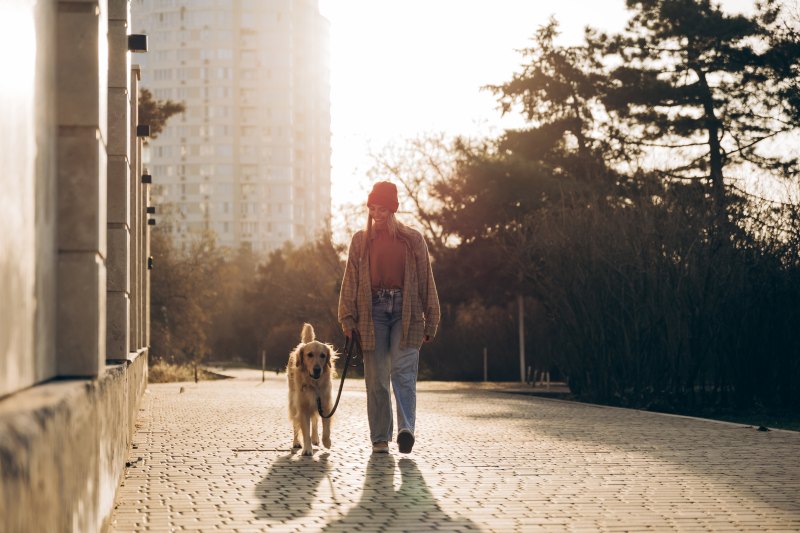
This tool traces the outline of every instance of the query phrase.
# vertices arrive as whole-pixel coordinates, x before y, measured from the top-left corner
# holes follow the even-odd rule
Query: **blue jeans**
[[[414,433],[416,405],[416,386],[419,357],[419,350],[411,347],[401,348],[400,344],[402,336],[402,291],[381,289],[372,298],[372,314],[375,330],[376,346],[375,351],[364,353],[365,380],[367,392],[368,417],[372,442],[392,441],[393,423],[390,392],[390,382],[395,397],[398,425],[398,430],[408,430]]]

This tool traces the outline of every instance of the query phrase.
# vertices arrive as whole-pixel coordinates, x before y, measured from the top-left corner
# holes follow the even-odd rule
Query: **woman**
[[[440,318],[439,302],[426,243],[421,233],[398,222],[394,216],[399,206],[395,184],[385,181],[375,183],[367,201],[368,213],[366,229],[357,232],[352,238],[340,294],[338,318],[347,337],[354,330],[360,335],[364,356],[369,424],[374,453],[386,453],[393,433],[393,419],[389,389],[390,379],[395,398],[398,423],[397,444],[401,453],[410,453],[415,442],[416,384],[420,345],[434,338]]]

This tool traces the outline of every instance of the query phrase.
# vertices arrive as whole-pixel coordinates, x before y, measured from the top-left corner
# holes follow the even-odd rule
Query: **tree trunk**
[[[723,172],[723,158],[719,135],[719,121],[716,116],[713,95],[708,85],[705,72],[698,68],[693,69],[699,78],[699,84],[702,90],[702,104],[704,109],[706,128],[708,135],[710,170],[709,178],[711,183],[712,195],[715,207],[717,223],[724,224],[727,220],[727,210],[725,188]]]

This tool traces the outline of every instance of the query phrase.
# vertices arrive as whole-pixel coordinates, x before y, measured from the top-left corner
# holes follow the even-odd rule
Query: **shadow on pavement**
[[[800,501],[797,497],[797,481],[800,477],[800,464],[796,459],[800,454],[800,436],[792,432],[760,432],[751,427],[629,409],[622,409],[576,402],[558,402],[536,403],[520,399],[510,402],[504,399],[497,402],[487,401],[485,395],[477,408],[466,417],[479,424],[490,423],[495,420],[513,421],[528,430],[532,428],[544,438],[569,443],[574,442],[589,450],[585,456],[589,467],[594,452],[613,448],[640,458],[651,457],[709,481],[728,487],[741,495],[800,516]],[[473,396],[461,401],[478,405]],[[539,461],[538,466],[546,471],[546,465]]]
[[[350,532],[355,530],[374,531],[396,530],[423,531],[443,530],[450,531],[480,531],[479,527],[468,519],[451,517],[441,509],[414,460],[407,458],[399,459],[398,464],[401,476],[401,485],[397,491],[394,487],[395,458],[389,454],[373,454],[368,462],[361,499],[345,516],[325,526],[324,531],[331,532],[337,531]]]
[[[299,456],[293,453],[279,458],[273,462],[267,474],[256,486],[256,496],[262,500],[261,504],[255,511],[256,518],[284,522],[305,516],[312,511],[312,504],[317,503],[314,498],[308,496],[316,494],[321,480],[328,476],[330,471],[330,465],[328,461],[329,454],[326,452],[311,458]]]

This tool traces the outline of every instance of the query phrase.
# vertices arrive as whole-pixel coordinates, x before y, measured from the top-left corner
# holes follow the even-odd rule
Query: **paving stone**
[[[126,470],[108,531],[466,531],[800,531],[800,433],[781,431],[760,432],[741,425],[560,401],[507,393],[508,384],[419,383],[417,440],[412,455],[400,455],[392,442],[389,454],[370,454],[363,381],[349,379],[333,424],[331,450],[315,447],[314,457],[300,457],[291,451],[291,427],[286,414],[285,378],[272,375],[262,384],[260,371],[235,371],[236,379],[209,382],[149,385],[128,459],[134,464]]]

